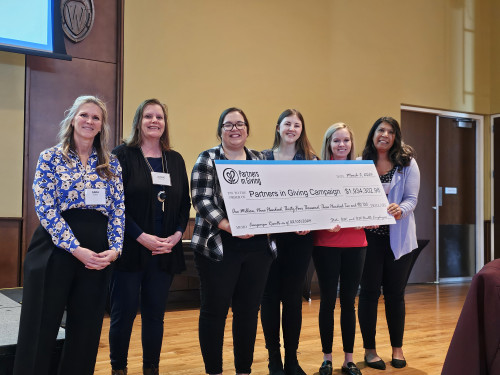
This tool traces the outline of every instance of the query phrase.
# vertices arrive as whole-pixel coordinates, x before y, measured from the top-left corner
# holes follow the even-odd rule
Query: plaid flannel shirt
[[[197,212],[191,245],[194,250],[213,260],[220,261],[223,257],[223,245],[218,226],[221,221],[227,217],[225,206],[220,185],[218,179],[214,160],[227,160],[221,144],[211,149],[202,152],[199,156],[193,168],[191,178],[191,193],[193,206]],[[255,160],[265,160],[264,155],[257,151],[244,148],[248,159]],[[276,247],[274,241],[270,242],[270,249],[276,257]]]

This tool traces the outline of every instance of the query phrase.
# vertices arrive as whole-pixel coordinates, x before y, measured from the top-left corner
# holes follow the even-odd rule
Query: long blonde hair
[[[321,158],[324,160],[331,160],[332,156],[331,145],[331,140],[333,135],[337,130],[342,129],[347,129],[349,133],[351,141],[351,150],[347,156],[347,160],[352,160],[355,158],[354,143],[353,133],[351,129],[346,123],[339,122],[332,125],[327,129],[323,138],[321,153]]]
[[[82,105],[89,103],[97,105],[100,109],[102,113],[101,126],[101,131],[94,137],[93,146],[96,150],[98,158],[97,173],[102,177],[108,179],[114,175],[110,166],[110,152],[108,148],[108,143],[110,130],[108,122],[108,116],[106,106],[104,102],[95,96],[81,96],[76,99],[71,107],[65,111],[65,117],[61,122],[58,137],[62,147],[62,152],[65,159],[69,161],[69,152],[74,151],[76,152],[74,140],[74,132],[73,121],[79,110]]]

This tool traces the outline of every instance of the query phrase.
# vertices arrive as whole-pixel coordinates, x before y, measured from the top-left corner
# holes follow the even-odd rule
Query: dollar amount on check
[[[386,212],[388,202],[374,165],[371,161],[239,161],[219,160],[215,162],[227,212],[233,235],[275,233],[308,230],[329,229],[339,225],[343,227],[351,227],[394,224],[396,220]]]

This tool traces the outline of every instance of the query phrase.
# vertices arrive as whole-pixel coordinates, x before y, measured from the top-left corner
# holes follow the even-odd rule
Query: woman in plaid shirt
[[[199,323],[199,340],[207,374],[222,374],[222,353],[225,323],[230,304],[233,312],[233,338],[235,369],[237,374],[250,374],[256,334],[258,312],[268,273],[274,255],[271,249],[266,235],[249,235],[233,237],[213,160],[261,160],[266,158],[260,152],[247,149],[245,143],[249,133],[249,123],[243,111],[234,107],[225,110],[221,115],[218,123],[217,134],[221,144],[200,154],[193,168],[191,180],[192,198],[193,206],[197,212],[192,244],[195,254],[195,261],[200,280],[201,305]]]

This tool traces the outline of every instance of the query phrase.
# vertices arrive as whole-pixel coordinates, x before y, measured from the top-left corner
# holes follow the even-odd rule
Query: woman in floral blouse
[[[110,265],[119,255],[122,249],[124,226],[124,203],[121,170],[118,160],[107,151],[108,130],[106,105],[97,97],[83,96],[76,99],[60,126],[59,144],[44,151],[40,155],[33,185],[36,211],[41,224],[34,234],[24,262],[24,280],[23,299],[14,371],[16,375],[40,374],[55,374],[51,369],[51,360],[63,312],[67,310],[65,342],[57,374],[93,374],[106,301]]]

